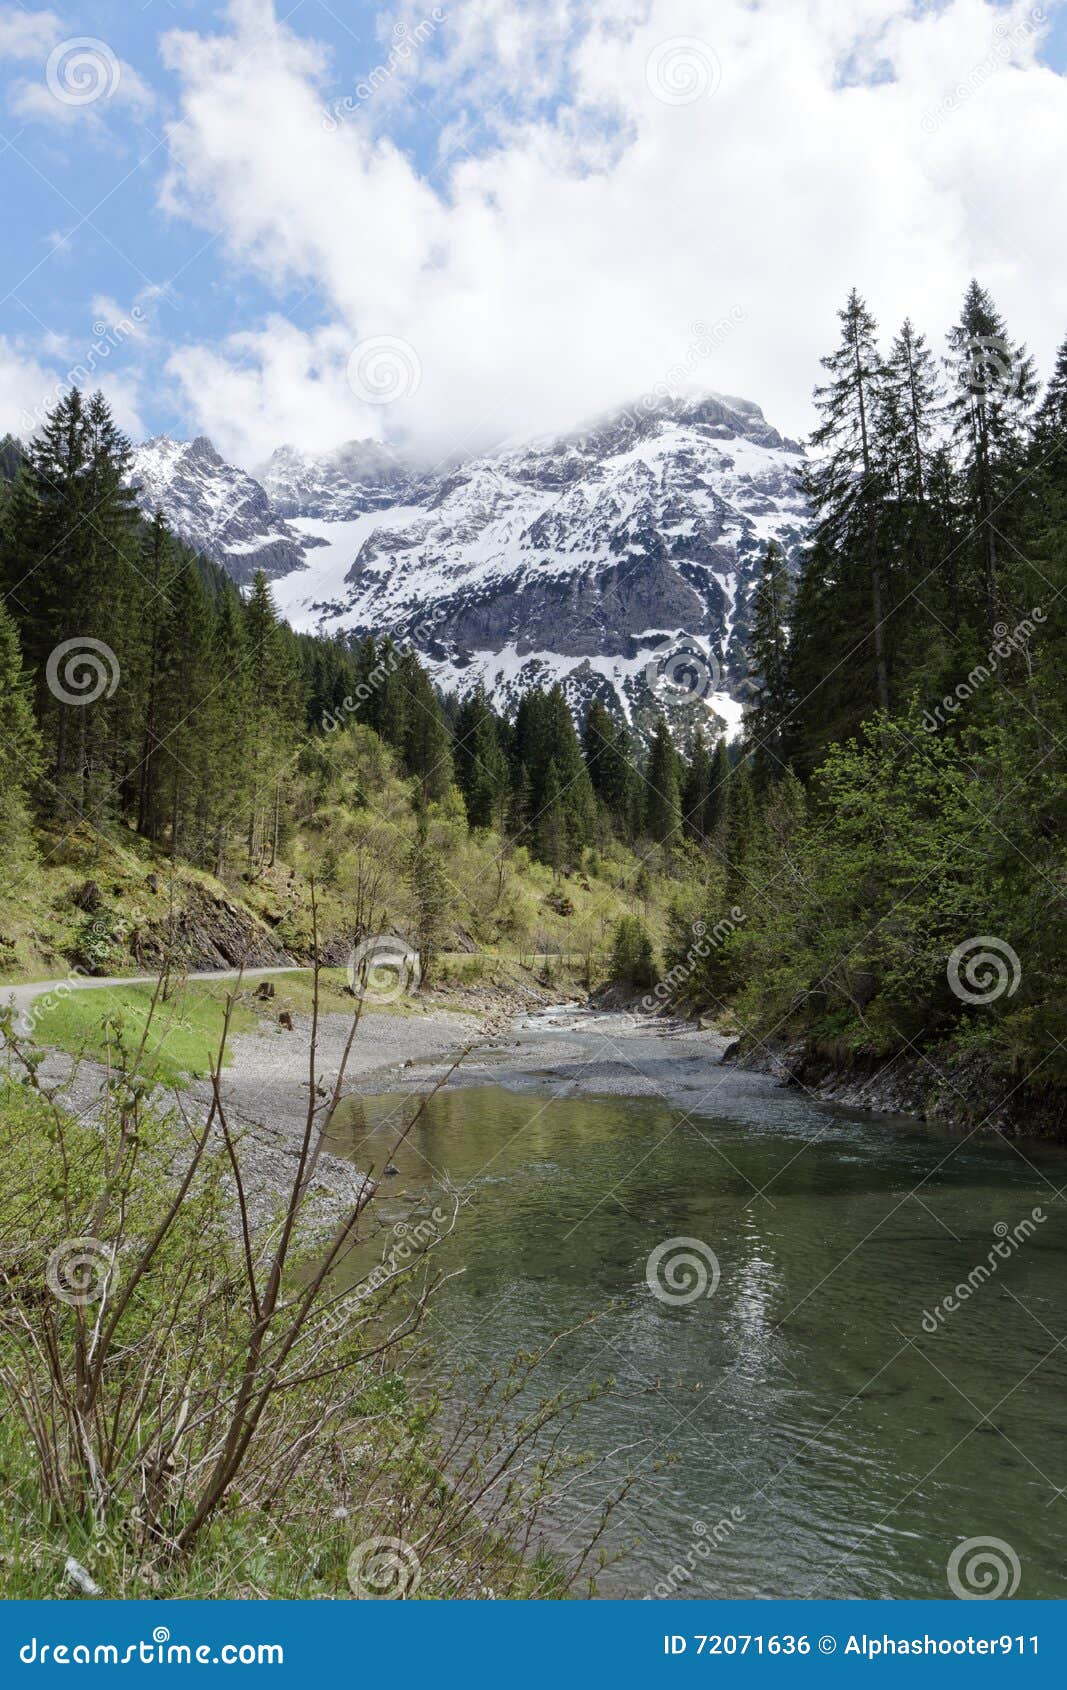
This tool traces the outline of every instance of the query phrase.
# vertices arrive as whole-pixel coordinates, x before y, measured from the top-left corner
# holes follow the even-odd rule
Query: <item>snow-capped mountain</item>
[[[677,725],[737,726],[744,689],[746,636],[751,590],[766,542],[775,537],[793,554],[802,535],[806,509],[796,481],[803,449],[780,436],[749,401],[712,395],[698,400],[667,399],[614,414],[572,434],[507,446],[437,475],[418,476],[380,446],[359,441],[317,460],[282,447],[262,470],[262,484],[224,466],[205,442],[169,447],[183,471],[152,487],[179,530],[243,579],[258,565],[252,542],[281,534],[301,557],[286,572],[273,567],[275,601],[294,626],[327,632],[385,633],[416,643],[442,686],[466,692],[481,682],[499,705],[508,705],[529,684],[560,680],[577,711],[597,692],[641,729],[661,707]],[[240,541],[227,522],[192,537],[199,511],[237,518],[236,486],[251,529]],[[207,462],[212,472],[198,500],[189,473]],[[140,451],[164,459],[160,441]],[[227,475],[234,479],[227,497],[220,488]]]
[[[275,511],[283,517],[305,517],[347,520],[368,511],[407,501],[418,484],[410,469],[378,442],[355,440],[319,457],[308,456],[290,445],[278,448],[257,475]]]
[[[224,462],[206,436],[182,443],[160,435],[134,448],[132,478],[140,508],[149,517],[162,510],[173,533],[226,569],[238,583],[248,583],[259,569],[273,579],[303,567],[308,540],[294,531],[272,505],[262,485],[246,472]]]

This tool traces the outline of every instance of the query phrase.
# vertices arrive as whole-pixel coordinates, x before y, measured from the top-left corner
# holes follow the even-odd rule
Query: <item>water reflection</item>
[[[915,1125],[824,1114],[759,1077],[725,1072],[710,1115],[692,1119],[652,1099],[551,1098],[489,1086],[439,1093],[396,1156],[400,1176],[384,1183],[380,1214],[387,1224],[434,1200],[446,1179],[462,1198],[458,1223],[433,1265],[465,1271],[442,1287],[431,1322],[441,1372],[461,1359],[494,1364],[599,1314],[550,1355],[543,1391],[616,1375],[621,1394],[600,1401],[583,1421],[582,1444],[641,1468],[643,1486],[615,1523],[617,1541],[641,1540],[601,1585],[605,1594],[653,1594],[676,1563],[688,1564],[698,1524],[714,1550],[698,1557],[676,1595],[945,1597],[947,1558],[960,1539],[989,1534],[1010,1542],[1022,1565],[1019,1597],[1067,1594],[1060,1555],[1067,1447],[1061,1411],[1067,1377],[1062,1331],[1064,1152],[1043,1147],[951,1141]],[[644,1274],[650,1250],[674,1237],[704,1239],[722,1267],[715,1295],[672,1307],[651,1295]],[[380,1170],[411,1104],[391,1098],[351,1101],[334,1124],[332,1147]],[[984,1261],[998,1231],[1044,1202],[1045,1221],[934,1334],[923,1329],[923,1313]],[[561,1534],[581,1530],[579,1506],[558,1523]]]

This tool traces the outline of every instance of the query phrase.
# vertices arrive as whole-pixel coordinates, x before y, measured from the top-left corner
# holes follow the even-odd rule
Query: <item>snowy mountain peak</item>
[[[134,449],[131,479],[142,510],[149,516],[162,509],[172,530],[189,545],[215,560],[239,582],[248,582],[259,568],[272,578],[303,568],[307,541],[290,527],[275,510],[261,484],[239,468],[226,464],[208,437],[202,435],[187,443],[159,435]]]
[[[311,516],[345,520],[396,502],[416,482],[412,472],[389,449],[370,439],[351,441],[319,457],[307,454],[290,445],[279,447],[257,474],[276,510],[283,516]]]
[[[745,684],[745,646],[752,588],[767,541],[776,538],[794,555],[807,517],[797,478],[803,448],[778,434],[751,400],[712,394],[638,401],[562,435],[515,442],[434,475],[419,474],[378,441],[353,441],[319,456],[280,446],[255,477],[222,462],[210,441],[149,440],[135,455],[144,509],[160,504],[177,531],[244,581],[260,566],[274,577],[278,605],[297,627],[358,634],[391,632],[421,646],[440,684],[466,693],[479,683],[505,707],[529,684],[561,681],[577,713],[595,693],[643,732],[661,709],[680,727],[737,725]]]

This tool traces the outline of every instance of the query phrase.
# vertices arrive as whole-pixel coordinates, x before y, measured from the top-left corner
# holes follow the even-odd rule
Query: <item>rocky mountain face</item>
[[[774,537],[794,557],[806,522],[797,481],[803,449],[771,428],[756,405],[740,399],[709,396],[698,400],[669,399],[614,414],[572,434],[505,447],[443,473],[420,477],[374,442],[355,442],[316,460],[282,447],[262,470],[260,482],[223,465],[207,443],[151,442],[138,453],[139,473],[144,460],[176,466],[166,482],[156,473],[151,489],[179,531],[243,580],[269,556],[278,606],[297,627],[394,634],[419,646],[442,686],[466,692],[479,683],[505,707],[529,684],[561,681],[577,713],[596,693],[641,731],[662,709],[676,727],[738,725],[745,688],[745,648],[751,591],[767,541]]]
[[[389,451],[375,441],[352,441],[321,457],[308,456],[290,445],[278,448],[257,475],[275,511],[283,517],[305,517],[347,521],[368,511],[406,502],[414,493],[418,478]]]
[[[260,568],[272,580],[303,567],[309,540],[295,532],[278,513],[259,481],[223,460],[206,436],[182,443],[160,435],[134,448],[132,480],[140,508],[150,518],[161,509],[174,533],[227,570],[238,583],[248,583]]]

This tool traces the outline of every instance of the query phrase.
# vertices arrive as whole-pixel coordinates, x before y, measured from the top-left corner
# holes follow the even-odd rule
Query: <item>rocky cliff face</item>
[[[132,478],[140,507],[149,518],[161,509],[172,530],[189,545],[213,559],[242,584],[249,582],[260,568],[272,580],[303,567],[308,540],[291,529],[271,503],[262,485],[247,473],[225,462],[206,437],[182,443],[160,435],[135,448]]]
[[[414,494],[419,479],[381,444],[368,440],[350,442],[319,458],[305,454],[290,446],[279,447],[257,473],[274,510],[283,517],[305,517],[344,521],[370,511],[405,502]]]
[[[512,702],[526,685],[560,680],[577,712],[597,692],[640,730],[662,709],[682,731],[695,723],[737,725],[745,686],[745,645],[752,587],[767,540],[776,538],[795,556],[806,516],[797,481],[802,448],[779,435],[751,402],[711,395],[700,400],[671,399],[617,413],[568,435],[507,446],[442,474],[418,476],[380,446],[358,441],[318,460],[281,448],[262,472],[261,484],[235,470],[243,497],[223,496],[218,459],[208,444],[151,443],[139,453],[168,464],[162,445],[181,458],[184,473],[153,477],[164,509],[187,539],[203,515],[201,546],[243,580],[279,542],[299,555],[286,572],[274,567],[278,605],[297,627],[394,634],[419,645],[443,686],[466,692],[480,682],[501,706]],[[188,471],[211,463],[202,489]]]

